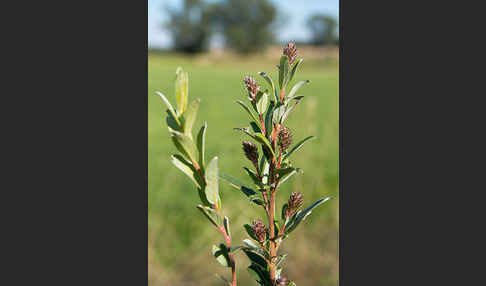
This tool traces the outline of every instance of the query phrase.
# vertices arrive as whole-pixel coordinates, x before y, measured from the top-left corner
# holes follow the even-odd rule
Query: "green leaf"
[[[229,218],[226,216],[224,216],[223,222],[226,233],[229,237],[231,237],[229,223]]]
[[[181,124],[178,118],[178,116],[173,107],[164,95],[160,92],[156,91],[156,94],[160,96],[167,106],[174,119],[177,123],[178,126],[181,126]]]
[[[254,120],[258,125],[259,121],[256,116],[252,113],[248,106],[243,102],[239,100],[235,102],[237,103],[243,107],[247,112],[250,116],[250,119]]]
[[[247,269],[250,274],[260,285],[265,286],[270,286],[270,276],[268,272],[268,271],[262,269],[258,266],[256,264],[252,263]]]
[[[274,159],[277,160],[276,156],[272,148],[270,143],[267,138],[260,133],[255,133],[254,135],[256,140],[260,143],[265,145],[269,150],[273,156]]]
[[[292,281],[293,282],[290,282],[288,286],[296,286],[296,283]]]
[[[259,248],[258,245],[256,245],[253,241],[246,239],[244,239],[243,242],[245,245],[251,249],[257,249]]]
[[[299,102],[299,100],[295,100],[297,101],[292,105],[288,104],[286,107],[285,111],[282,115],[280,121],[281,125],[284,122],[290,113],[295,107]],[[297,97],[292,98],[294,99]]]
[[[188,98],[188,73],[183,71],[179,66],[176,70],[176,78],[175,82],[176,94],[176,99],[178,107],[177,109],[179,114],[181,114],[181,115],[185,112],[187,108]]]
[[[272,99],[276,102],[278,102],[278,93],[277,89],[276,89],[272,79],[264,72],[259,72],[259,76],[260,74],[270,85],[272,89],[272,94],[274,98]]]
[[[168,115],[167,114],[166,121],[166,122],[168,126],[169,131],[173,131],[173,130],[177,131],[181,131],[181,127],[178,124],[176,120],[172,114],[169,110],[168,108],[166,111]]]
[[[299,225],[301,221],[305,220],[306,217],[311,214],[313,209],[319,205],[331,199],[331,197],[326,197],[320,199],[307,208],[307,209],[297,212],[291,220],[290,220],[288,228],[287,228],[283,231],[287,234],[288,234],[294,230]]]
[[[184,120],[184,134],[192,138],[192,131],[193,125],[196,119],[198,108],[200,103],[200,99],[197,99],[192,102],[191,103],[187,109],[187,111],[184,116],[183,114]]]
[[[244,133],[250,136],[251,138],[256,140],[255,134],[250,132],[250,128],[248,127],[244,127],[242,128],[233,128],[233,129]]]
[[[289,78],[288,82],[291,82],[299,65],[303,62],[303,58],[299,58],[301,59],[297,59],[293,65],[292,69],[291,69]]]
[[[246,245],[246,247],[242,249],[243,251],[247,250],[251,251],[264,258],[265,259],[269,260],[270,258],[270,253],[265,250],[265,249],[261,247],[251,240],[249,239],[244,239],[242,243]]]
[[[249,176],[252,180],[255,185],[260,185],[261,183],[258,178],[256,173],[248,168],[247,167],[243,167],[248,174]]]
[[[218,228],[223,224],[223,220],[218,213],[211,208],[200,205],[198,205],[197,208],[209,219],[212,224]]]
[[[256,241],[258,241],[258,238],[256,237],[252,228],[249,224],[245,224],[244,227],[247,233],[250,237]]]
[[[258,113],[261,114],[265,113],[268,103],[268,94],[259,92],[259,93],[256,98],[256,105]]]
[[[207,123],[205,121],[204,123],[200,130],[199,131],[197,138],[197,146],[199,153],[199,163],[201,167],[201,168],[205,169],[205,136],[207,127]]]
[[[176,131],[171,131],[170,133],[174,142],[174,143],[179,150],[185,157],[192,162],[197,162],[198,156],[199,156],[197,148],[192,139],[188,136],[180,132]]]
[[[267,136],[269,139],[271,135],[271,131],[273,127],[272,120],[273,112],[275,104],[275,102],[273,101],[271,101],[265,117],[265,127],[267,131]]]
[[[269,161],[268,163],[265,159],[264,164],[264,165],[262,169],[262,183],[264,184],[268,184],[269,174],[269,170],[270,166]]]
[[[258,126],[255,122],[251,121],[253,122],[250,122],[250,125],[254,133],[261,133],[261,128],[260,130],[259,124]]]
[[[210,208],[214,206],[207,200],[206,195],[203,189],[199,188],[198,189],[198,193],[201,201],[204,205],[205,206],[210,207]]]
[[[213,245],[212,250],[213,255],[220,264],[226,267],[231,267],[231,263],[228,254],[228,249],[225,244],[220,244],[218,248],[216,245]]]
[[[281,91],[283,89],[284,89],[288,80],[289,72],[289,68],[290,68],[288,60],[286,56],[282,56],[280,59],[279,72],[279,83]]]
[[[310,83],[310,80],[302,80],[304,81],[300,81],[292,87],[291,91],[288,93],[287,98],[292,98],[302,85],[307,84],[305,83]]]
[[[303,170],[299,168],[296,168],[293,170],[286,176],[281,179],[279,184],[281,185],[282,184],[292,176],[298,172],[304,173],[303,172]]]
[[[258,205],[263,205],[261,206],[265,205],[265,202],[259,197],[255,195],[256,196],[252,196],[249,198],[250,202]]]
[[[214,157],[209,164],[206,171],[205,176],[207,185],[205,189],[205,191],[206,197],[209,202],[213,204],[218,204],[219,200],[220,200],[219,195],[218,172],[219,174],[218,167],[218,157]]]
[[[247,197],[251,197],[257,195],[257,192],[252,189],[243,185],[245,184],[233,177],[224,173],[220,173],[219,176],[221,178],[225,180],[231,184],[229,185],[243,192]]]
[[[299,168],[287,167],[288,168],[283,168],[276,170],[276,172],[281,178],[287,175],[296,170],[299,171],[301,170]]]
[[[171,162],[179,169],[184,173],[195,183],[198,188],[201,188],[201,184],[198,178],[196,171],[190,162],[189,162],[180,155],[176,154],[171,156]]]
[[[278,105],[277,106],[273,112],[273,123],[281,123],[282,117],[284,114],[287,108],[287,106],[282,104]]]
[[[283,159],[289,158],[292,153],[298,150],[308,141],[315,138],[314,136],[309,136],[300,141],[296,144],[284,155]]]
[[[264,257],[259,254],[256,253],[256,252],[246,249],[242,249],[250,260],[251,261],[258,266],[263,270],[266,270],[268,265]]]

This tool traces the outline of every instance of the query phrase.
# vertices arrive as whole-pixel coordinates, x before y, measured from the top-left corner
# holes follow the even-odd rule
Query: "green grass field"
[[[160,91],[175,103],[174,84],[176,66],[182,66],[189,74],[189,100],[202,99],[194,130],[198,130],[205,120],[208,125],[206,140],[206,161],[218,155],[220,170],[248,182],[242,166],[250,166],[242,154],[241,141],[249,139],[232,128],[248,126],[248,116],[234,100],[247,100],[241,79],[246,75],[253,75],[262,86],[266,85],[257,72],[266,71],[276,80],[276,60],[264,60],[232,58],[207,59],[203,57],[193,58],[167,54],[150,54],[148,65],[148,164],[149,284],[153,286],[164,285],[225,285],[214,273],[230,277],[229,269],[219,265],[211,255],[211,245],[222,243],[222,237],[195,207],[199,202],[197,191],[187,177],[170,163],[169,156],[177,152],[169,138],[165,121],[165,106],[154,91]],[[331,195],[335,198],[317,209],[283,244],[281,252],[289,253],[285,274],[299,285],[338,285],[338,205],[338,160],[339,156],[338,127],[338,65],[336,60],[305,60],[294,81],[308,79],[313,81],[298,91],[305,97],[287,121],[295,142],[309,135],[314,135],[318,138],[309,142],[293,156],[293,165],[304,169],[304,174],[296,175],[278,190],[277,213],[292,191],[301,191],[304,195],[304,207],[321,197]],[[245,196],[228,186],[224,181],[220,181],[220,192],[224,212],[230,219],[234,244],[238,244],[246,237],[242,225],[258,217],[264,217],[264,211],[259,207],[249,205]],[[239,285],[256,285],[246,270],[249,260],[240,252],[236,257]]]

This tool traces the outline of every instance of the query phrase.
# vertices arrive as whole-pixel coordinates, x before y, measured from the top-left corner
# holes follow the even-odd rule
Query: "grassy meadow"
[[[208,125],[206,137],[206,161],[218,155],[220,170],[244,181],[249,182],[241,166],[251,166],[242,153],[241,141],[250,139],[232,128],[248,126],[248,115],[234,100],[247,100],[242,80],[245,75],[253,75],[262,87],[267,85],[257,72],[266,71],[278,82],[276,67],[279,54],[274,57],[269,56],[244,58],[223,55],[190,57],[175,54],[149,53],[148,68],[148,223],[149,286],[224,285],[214,272],[230,278],[230,270],[218,264],[211,254],[211,245],[222,243],[222,237],[195,207],[199,202],[198,194],[192,182],[170,163],[169,156],[177,152],[169,137],[165,121],[166,106],[154,91],[163,92],[171,102],[175,102],[174,80],[176,67],[181,66],[189,73],[189,100],[202,99],[194,129],[198,130],[205,120]],[[293,134],[294,143],[309,135],[314,135],[318,138],[311,141],[293,155],[293,165],[304,170],[304,174],[297,174],[279,188],[276,213],[280,213],[281,206],[294,190],[304,193],[304,207],[324,196],[332,195],[334,199],[317,208],[282,245],[280,252],[288,253],[285,274],[299,285],[315,285],[338,286],[338,209],[339,205],[338,188],[338,64],[336,58],[306,58],[305,50],[298,53],[305,59],[293,82],[308,79],[312,81],[297,92],[305,96],[286,122]],[[260,206],[249,205],[247,198],[220,179],[220,193],[224,213],[230,218],[234,246],[247,237],[242,225],[258,217],[266,217]],[[250,262],[243,253],[237,253],[236,258],[239,285],[255,285],[246,269]]]

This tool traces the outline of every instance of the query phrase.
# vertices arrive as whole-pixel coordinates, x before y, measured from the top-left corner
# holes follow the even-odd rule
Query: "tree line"
[[[247,54],[263,50],[270,44],[276,42],[275,26],[279,16],[276,7],[268,0],[224,0],[214,3],[209,3],[203,0],[184,0],[181,9],[168,8],[169,20],[163,24],[169,30],[173,41],[173,49],[180,52],[193,53],[205,52],[208,48],[210,39],[213,34],[217,33],[223,36],[226,47],[243,54]],[[311,33],[310,45],[337,45],[339,41],[337,33],[338,24],[336,19],[330,16],[322,14],[314,14],[307,20],[307,25]]]

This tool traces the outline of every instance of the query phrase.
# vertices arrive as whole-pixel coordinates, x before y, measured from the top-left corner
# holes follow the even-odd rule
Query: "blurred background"
[[[211,245],[222,242],[222,238],[195,207],[200,202],[196,190],[187,177],[170,163],[169,156],[177,152],[169,137],[165,121],[165,106],[154,91],[160,91],[175,102],[175,69],[180,66],[189,73],[189,99],[202,98],[195,130],[207,120],[206,159],[218,156],[220,170],[248,182],[242,166],[248,166],[241,147],[241,141],[249,139],[232,128],[248,126],[248,116],[234,101],[247,99],[242,80],[245,75],[252,75],[263,87],[267,85],[256,72],[265,71],[277,80],[277,66],[283,45],[290,41],[296,42],[299,55],[304,61],[293,82],[308,79],[313,81],[298,91],[305,97],[287,121],[295,142],[309,135],[317,136],[294,155],[294,166],[302,168],[305,174],[296,175],[279,189],[277,211],[294,190],[304,193],[304,207],[323,196],[332,195],[335,199],[319,207],[282,245],[281,252],[288,253],[285,275],[300,285],[316,285],[337,286],[339,273],[338,247],[339,205],[338,184],[339,180],[338,73],[338,5],[338,0],[309,0],[303,1],[273,0],[148,0],[148,160],[148,252],[149,286],[224,285],[215,273],[230,277],[229,269],[219,265],[211,255]],[[247,236],[242,225],[265,215],[261,208],[249,205],[247,198],[221,180],[220,189],[224,212],[231,220],[233,244],[238,244]],[[243,253],[236,254],[239,285],[256,285],[246,270],[249,263]]]

